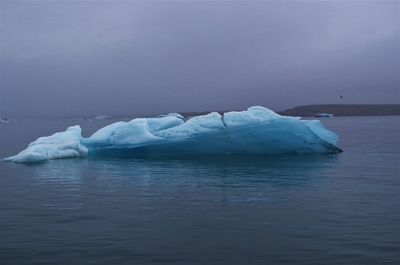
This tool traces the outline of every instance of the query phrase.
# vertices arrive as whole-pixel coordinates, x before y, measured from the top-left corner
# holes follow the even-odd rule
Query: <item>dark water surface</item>
[[[303,155],[267,157],[189,159],[183,160],[105,159],[65,159],[36,164],[17,164],[0,162],[0,264],[276,264],[400,264],[400,117],[341,117],[323,120],[325,126],[341,135],[340,145],[345,152],[337,155]],[[64,129],[69,125],[81,124],[86,135],[112,121],[44,120],[19,120],[6,124],[0,124],[0,153],[2,157],[15,154],[36,138]]]

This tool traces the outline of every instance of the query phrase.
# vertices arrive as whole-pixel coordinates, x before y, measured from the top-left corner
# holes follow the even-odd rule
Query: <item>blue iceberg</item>
[[[17,155],[5,158],[5,161],[22,162],[34,162],[52,159],[87,156],[97,156],[102,155],[140,157],[208,155],[265,155],[270,154],[333,153],[342,152],[337,146],[338,136],[324,127],[318,120],[302,120],[298,117],[282,116],[264,107],[254,106],[245,111],[238,112],[234,111],[221,115],[216,112],[205,115],[194,117],[185,121],[181,115],[177,114],[165,115],[154,118],[137,118],[127,122],[117,122],[102,128],[87,138],[81,137],[81,128],[77,126],[69,127],[66,131],[56,133],[50,136],[39,138]]]

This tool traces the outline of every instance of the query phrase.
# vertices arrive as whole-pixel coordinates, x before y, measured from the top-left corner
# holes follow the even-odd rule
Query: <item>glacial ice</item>
[[[223,116],[216,112],[201,116],[197,116],[185,121],[181,115],[176,113],[154,118],[137,118],[127,122],[122,121],[114,123],[102,128],[87,138],[81,137],[81,128],[77,126],[69,127],[65,132],[59,132],[47,137],[42,137],[31,143],[25,150],[14,156],[5,158],[6,161],[21,162],[33,162],[60,158],[103,155],[118,156],[176,156],[201,155],[260,154],[315,153],[333,153],[342,151],[337,146],[338,138],[336,134],[328,130],[317,120],[302,120],[298,117],[282,116],[264,107],[254,106],[245,111],[238,112],[234,111],[225,113]]]

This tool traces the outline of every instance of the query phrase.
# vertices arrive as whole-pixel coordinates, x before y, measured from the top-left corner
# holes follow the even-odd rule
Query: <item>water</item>
[[[325,126],[341,135],[340,145],[345,152],[337,155],[300,155],[296,156],[211,158],[198,160],[124,159],[66,159],[31,165],[0,162],[0,264],[224,264],[400,264],[400,117],[340,117],[322,120]],[[1,157],[16,153],[37,137],[47,135],[73,124],[81,124],[86,135],[112,121],[44,120],[20,120],[1,125]]]

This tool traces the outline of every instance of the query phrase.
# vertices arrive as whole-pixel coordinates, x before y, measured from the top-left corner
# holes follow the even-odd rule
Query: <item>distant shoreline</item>
[[[319,113],[329,113],[335,116],[379,116],[396,115],[400,115],[400,104],[321,104],[319,105],[307,105],[297,106],[293,108],[281,111],[277,111],[278,114],[285,116],[290,116],[313,117]],[[212,111],[206,111],[202,112],[187,112],[179,113],[186,117],[190,117],[202,115],[210,113]],[[229,111],[217,111],[218,113],[222,114]]]
[[[293,108],[278,112],[280,115],[291,116],[300,116],[309,117],[314,116],[318,113],[327,113],[332,114],[335,116],[379,116],[396,115],[400,115],[400,104],[329,104],[325,105],[308,105],[298,106]]]

